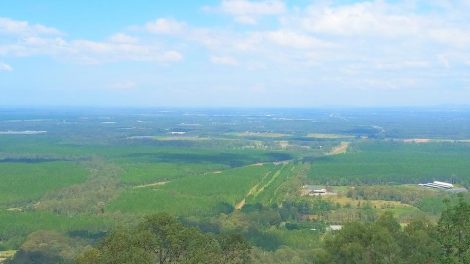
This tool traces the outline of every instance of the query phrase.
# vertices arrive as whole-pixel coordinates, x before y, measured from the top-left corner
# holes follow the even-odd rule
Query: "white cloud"
[[[279,15],[286,12],[286,7],[283,1],[277,0],[252,1],[246,0],[223,0],[220,5],[216,7],[211,7],[207,6],[203,9],[210,12],[216,12],[226,14],[233,16],[235,20],[239,23],[246,24],[256,24],[259,18],[265,16],[270,16]]]
[[[393,7],[386,3],[381,1],[375,1],[371,2],[360,2],[355,4],[335,7],[330,6],[322,7],[312,6],[308,8],[306,14],[298,21],[303,28],[309,31],[330,34],[351,36],[356,35],[376,35],[393,37],[420,33],[420,29],[428,24],[419,17],[413,14],[404,14],[401,12],[396,12]]]
[[[210,59],[211,62],[215,64],[225,65],[234,66],[238,65],[238,61],[234,58],[229,56],[211,56]]]
[[[332,46],[327,42],[308,35],[285,30],[279,30],[277,31],[268,32],[266,35],[269,40],[279,45],[293,48],[304,49],[320,48],[325,47]]]
[[[9,65],[5,63],[0,62],[0,72],[9,72],[13,71],[13,68]]]
[[[239,24],[253,25],[257,24],[257,18],[256,18],[252,16],[237,16],[234,18],[236,22],[241,23]]]
[[[398,70],[402,69],[419,68],[427,68],[432,66],[432,65],[429,61],[419,60],[401,60],[399,61],[379,62],[375,64],[378,69],[385,70]]]
[[[436,56],[438,57],[437,58],[440,64],[444,66],[446,68],[450,68],[450,60],[447,54],[440,54]]]
[[[122,43],[133,44],[138,42],[138,38],[133,37],[129,35],[122,33],[118,33],[116,34],[115,34],[110,37],[110,41],[113,42],[118,43]]]
[[[184,57],[180,52],[176,51],[167,51],[163,53],[162,54],[160,61],[161,60],[169,62],[177,62],[183,60]]]
[[[80,62],[91,63],[100,63],[118,61],[133,61],[176,62],[182,60],[183,56],[180,52],[172,50],[165,50],[153,45],[145,44],[122,43],[108,42],[98,42],[86,40],[77,40],[70,42],[68,46],[69,50],[60,54],[63,55],[68,56]]]
[[[289,7],[281,1],[222,0],[216,7],[205,7],[206,11],[225,15],[241,23],[254,25],[249,27],[220,24],[202,27],[170,18],[158,18],[136,27],[132,30],[128,29],[101,40],[75,39],[53,33],[58,31],[51,28],[8,19],[8,23],[0,22],[0,32],[17,32],[17,38],[3,38],[0,42],[0,57],[45,55],[68,61],[87,63],[110,63],[118,61],[138,61],[168,63],[184,60],[183,53],[196,60],[208,58],[204,63],[237,66],[237,71],[256,71],[259,75],[249,72],[250,76],[272,76],[276,79],[302,80],[302,85],[338,83],[353,90],[362,87],[388,90],[415,87],[423,83],[422,79],[431,78],[433,73],[442,80],[458,75],[465,76],[470,55],[470,19],[461,6],[450,3],[434,6],[437,1],[427,2],[425,13],[419,6],[419,1],[366,1],[342,4],[331,1],[314,1],[312,5],[304,7]],[[264,16],[273,16],[270,24],[256,25]],[[412,79],[415,75],[423,78]]]
[[[243,0],[222,0],[221,7],[222,11],[226,12],[233,15],[276,15],[285,12],[286,8],[283,2],[278,0],[253,1]]]
[[[9,19],[10,18],[0,17],[0,34],[9,34],[22,36],[35,35],[61,35],[62,33],[58,30],[54,28],[38,24],[31,24],[26,21],[21,21]]]
[[[255,84],[250,87],[251,92],[258,93],[264,93],[268,91],[268,90],[265,84],[259,83],[257,84]]]
[[[4,19],[0,21],[7,21],[8,26],[3,25],[0,30],[6,31],[17,34],[19,38],[11,39],[7,39],[6,43],[0,42],[0,56],[17,56],[22,57],[40,55],[52,56],[61,60],[72,61],[80,63],[92,64],[105,63],[120,61],[134,61],[165,62],[163,63],[182,61],[183,55],[178,51],[170,48],[166,48],[162,43],[150,42],[140,43],[138,38],[124,33],[117,33],[111,36],[108,40],[102,41],[96,41],[84,39],[67,39],[56,35],[57,31],[44,26],[35,25],[31,25],[27,22]]]
[[[470,26],[466,29],[457,28],[443,27],[432,29],[428,33],[431,40],[441,43],[451,45],[457,47],[468,47],[470,44]]]
[[[434,3],[439,12],[422,12],[414,5],[410,6],[408,1],[393,3],[377,0],[375,1],[360,2],[347,5],[334,5],[314,4],[299,13],[289,14],[282,21],[290,28],[299,28],[308,32],[330,36],[368,38],[402,39],[406,41],[419,41],[428,44],[439,43],[459,47],[470,45],[470,21],[461,14],[458,5],[445,5],[444,10],[439,3]]]
[[[379,78],[367,79],[359,80],[358,82],[360,86],[359,88],[363,90],[370,90],[375,91],[379,90],[386,91],[390,91],[416,88],[418,84],[418,80],[411,78],[406,78],[400,77],[402,78],[393,78],[389,79]]]
[[[160,18],[155,21],[149,22],[148,22],[145,27],[148,31],[152,33],[169,34],[178,34],[182,32],[185,28],[186,27],[185,23],[180,22],[174,19],[162,18]]]

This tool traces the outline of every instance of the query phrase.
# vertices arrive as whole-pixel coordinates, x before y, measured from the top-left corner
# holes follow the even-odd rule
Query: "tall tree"
[[[445,201],[446,207],[442,214],[438,224],[438,229],[440,241],[444,250],[442,261],[444,263],[470,263],[470,206],[460,194],[456,205],[452,205],[449,200]]]
[[[157,214],[157,215],[146,217],[144,221],[136,227],[128,229],[124,228],[118,229],[105,238],[103,242],[97,247],[88,250],[81,255],[77,259],[78,264],[93,263],[99,264],[130,263],[141,263],[145,264],[156,263],[160,264],[173,263],[231,263],[236,264],[248,263],[249,259],[250,248],[246,241],[241,237],[236,235],[232,235],[220,237],[204,233],[195,228],[190,228],[183,225],[175,218],[166,214]]]

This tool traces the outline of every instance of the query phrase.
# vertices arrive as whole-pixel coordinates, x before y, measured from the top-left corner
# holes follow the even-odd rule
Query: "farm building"
[[[326,192],[328,191],[324,188],[320,189],[315,189],[311,191],[311,194],[315,194],[320,195],[328,193]]]
[[[302,195],[315,196],[334,195],[336,195],[336,193],[330,191],[326,188],[322,186],[308,185],[304,185],[302,188]]]
[[[419,186],[436,189],[443,190],[454,193],[466,192],[468,191],[466,188],[462,187],[457,187],[453,184],[445,182],[437,181],[432,181],[434,182],[430,183],[419,184]]]
[[[427,187],[431,188],[444,189],[450,189],[454,188],[454,186],[453,184],[439,181],[432,181],[434,182],[430,183],[419,184],[419,186]]]
[[[338,231],[342,229],[342,225],[331,225],[327,227],[326,230],[329,231]]]

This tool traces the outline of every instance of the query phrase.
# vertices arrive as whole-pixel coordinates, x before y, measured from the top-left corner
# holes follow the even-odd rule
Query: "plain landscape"
[[[470,0],[196,0],[176,1],[152,0],[114,1],[0,0],[0,264],[399,264],[470,264]]]
[[[436,225],[446,207],[443,200],[457,201],[459,196],[466,200],[470,177],[470,109],[445,109],[200,109],[63,109],[59,111],[48,109],[24,109],[16,110],[3,108],[0,115],[0,254],[5,259],[16,254],[16,263],[36,257],[40,263],[70,263],[117,228],[134,226],[150,215],[162,214],[174,217],[187,228],[195,228],[205,234],[239,234],[251,248],[249,256],[256,263],[321,263],[324,240],[349,222],[373,223],[388,213],[403,227],[419,218]],[[453,183],[457,192],[417,185],[434,181]]]

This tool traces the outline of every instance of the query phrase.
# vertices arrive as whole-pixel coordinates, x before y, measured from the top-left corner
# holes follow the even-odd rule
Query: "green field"
[[[191,176],[199,175],[209,171],[216,171],[228,168],[227,166],[220,164],[210,164],[187,163],[183,164],[167,163],[160,163],[138,162],[136,163],[132,163],[122,164],[121,167],[123,171],[121,178],[124,183],[133,184],[144,184],[162,181],[166,181]]]
[[[392,142],[362,142],[354,144],[349,152],[345,154],[318,158],[313,162],[309,177],[313,182],[318,183],[334,185],[367,184],[411,183],[417,183],[437,180],[450,181],[466,185],[470,183],[470,144],[448,143],[437,143],[415,144]]]
[[[57,189],[82,182],[87,178],[88,173],[85,167],[75,162],[45,162],[43,163],[0,163],[0,180],[3,184],[0,184],[0,208],[8,205],[21,204],[33,201],[48,192],[52,192]]]
[[[218,204],[226,203],[232,206],[244,198],[245,194],[255,185],[268,173],[273,169],[273,165],[264,165],[262,166],[250,166],[222,171],[212,172],[199,175],[189,176],[179,179],[171,180],[167,183],[161,186],[151,186],[143,188],[133,189],[127,190],[119,197],[109,205],[109,210],[116,211],[138,213],[145,213],[165,211],[181,215],[206,215],[216,210]]]
[[[48,212],[35,211],[19,212],[10,212],[2,210],[0,213],[0,238],[1,236],[0,250],[5,249],[18,248],[24,240],[27,235],[35,231],[42,230],[52,230],[66,233],[71,232],[81,232],[90,233],[103,232],[107,230],[115,224],[110,218],[106,218],[95,216],[86,215],[74,217],[73,218]]]

